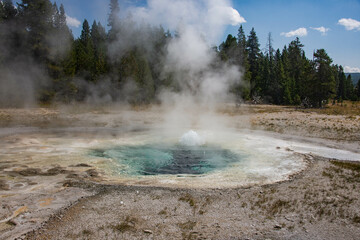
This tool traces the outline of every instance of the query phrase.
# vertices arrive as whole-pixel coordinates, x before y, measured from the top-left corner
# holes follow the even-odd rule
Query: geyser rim
[[[208,185],[184,184],[164,182],[149,182],[149,179],[135,179],[130,178],[126,179],[116,179],[103,177],[99,182],[108,185],[116,187],[117,186],[140,187],[159,189],[166,189],[175,190],[173,189],[186,190],[194,189],[199,190],[223,190],[230,189],[228,190],[240,189],[244,189],[256,187],[266,186],[270,186],[279,184],[294,180],[300,176],[311,167],[311,160],[308,159],[314,155],[310,154],[295,153],[299,155],[303,155],[304,167],[286,176],[282,179],[260,183],[249,182],[243,183],[245,182],[228,185]],[[188,175],[187,177],[190,179],[200,178],[203,176],[197,175]],[[155,176],[141,176],[147,178],[158,177],[159,175]]]
[[[225,178],[221,174],[227,169],[233,169],[231,166],[224,169],[198,175],[191,174],[163,175],[128,175],[116,176],[108,174],[102,175],[100,182],[104,182],[107,184],[114,185],[158,187],[173,189],[230,189],[243,188],[276,184],[283,182],[290,181],[298,176],[309,168],[313,155],[304,153],[292,152],[290,157],[299,164],[298,169],[292,171],[273,178],[268,178],[261,181],[245,179],[240,180],[238,179]],[[104,170],[101,167],[100,170]],[[204,179],[209,181],[203,181]]]

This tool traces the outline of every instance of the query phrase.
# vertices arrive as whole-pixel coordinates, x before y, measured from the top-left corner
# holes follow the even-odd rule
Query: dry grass
[[[360,172],[360,163],[352,162],[347,162],[337,161],[333,160],[332,162],[331,160],[331,164],[340,168],[351,170],[356,172]]]
[[[187,193],[187,194],[184,195],[179,198],[179,201],[181,201],[189,203],[190,206],[194,208],[196,207],[196,201],[193,197],[193,196]]]
[[[305,112],[312,113],[310,112],[315,112],[319,114],[334,115],[345,115],[349,116],[350,115],[351,117],[358,116],[360,115],[360,102],[358,101],[359,102],[344,101],[343,103],[329,104],[327,105],[323,108],[305,109],[301,109],[300,111]]]
[[[126,221],[121,222],[121,223],[111,227],[113,228],[113,229],[123,233],[123,232],[132,231],[136,231],[135,224],[137,223],[137,219],[133,217],[127,216],[125,220]]]

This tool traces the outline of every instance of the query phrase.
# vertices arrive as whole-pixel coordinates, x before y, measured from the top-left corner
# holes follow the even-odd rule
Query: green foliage
[[[249,70],[251,73],[250,86],[251,84],[251,95],[254,95],[258,86],[257,82],[259,73],[259,67],[260,49],[260,45],[255,31],[253,27],[248,38],[246,44],[247,49],[249,66]]]
[[[0,67],[8,70],[20,59],[33,63],[47,73],[48,82],[42,85],[36,94],[41,102],[48,103],[55,101],[71,102],[84,100],[90,88],[97,90],[104,88],[104,94],[108,94],[114,99],[124,98],[133,104],[146,104],[155,101],[155,95],[164,88],[169,88],[175,91],[181,91],[180,85],[175,81],[175,69],[168,69],[166,64],[167,46],[173,38],[170,32],[160,27],[153,27],[146,24],[138,25],[128,19],[120,19],[120,9],[118,0],[110,0],[110,11],[108,19],[109,32],[98,22],[94,21],[90,27],[88,20],[84,20],[80,37],[75,40],[66,23],[65,7],[61,4],[59,8],[49,0],[23,0],[15,6],[11,0],[2,0],[0,4]],[[242,24],[238,30],[237,37],[230,35],[218,47],[212,47],[218,58],[211,65],[214,69],[224,65],[236,65],[243,74],[229,89],[239,99],[250,100],[254,98],[270,103],[320,107],[331,98],[335,100],[353,100],[360,99],[360,82],[354,87],[351,76],[346,77],[342,66],[332,65],[332,60],[323,48],[315,51],[313,60],[307,59],[299,38],[292,41],[281,50],[273,50],[271,32],[268,36],[265,51],[261,52],[259,42],[254,27],[246,37]],[[125,46],[117,48],[118,42],[128,42]],[[131,93],[126,97],[122,96],[122,92]],[[174,38],[180,37],[175,31]]]
[[[333,96],[335,92],[335,78],[334,78],[331,66],[332,60],[327,54],[324,49],[318,49],[314,54],[315,72],[315,76],[312,82],[313,91],[310,95],[310,99],[315,106],[322,107],[323,103]]]

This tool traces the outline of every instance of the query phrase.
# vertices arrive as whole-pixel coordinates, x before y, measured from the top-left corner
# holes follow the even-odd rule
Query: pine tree
[[[26,22],[26,26],[28,38],[27,42],[28,46],[31,51],[33,57],[37,62],[41,63],[45,63],[48,59],[50,52],[51,47],[49,42],[47,38],[51,32],[53,28],[54,10],[52,3],[48,0],[23,0],[19,5],[19,11],[22,17],[21,21]]]
[[[109,41],[111,42],[115,40],[120,30],[119,27],[119,19],[120,9],[119,5],[118,0],[110,0],[110,13],[108,18],[108,22],[109,32],[108,31]]]
[[[82,76],[87,80],[90,81],[94,80],[92,78],[91,70],[93,69],[94,63],[94,53],[92,41],[91,37],[89,24],[87,20],[85,19],[83,23],[82,31],[80,36],[78,40],[77,38],[76,45],[76,53],[77,57],[76,64],[76,73]]]
[[[342,100],[346,99],[346,92],[345,87],[346,77],[342,66],[340,66],[338,71],[338,75],[339,83],[337,91],[337,96],[338,100],[342,101]]]
[[[354,99],[354,88],[351,75],[349,74],[346,79],[345,84],[345,95],[344,100],[347,99],[345,100],[350,100]]]
[[[17,27],[17,21],[16,17],[18,12],[11,0],[5,0],[0,3],[0,66],[3,64],[16,57],[15,51],[16,41],[15,36],[16,38],[18,30]]]
[[[238,30],[238,46],[240,54],[240,66],[242,67],[243,73],[242,82],[239,88],[240,93],[243,99],[248,100],[250,99],[250,91],[251,83],[250,85],[251,77],[250,66],[248,60],[248,54],[246,48],[246,37],[242,26],[241,24]]]
[[[285,79],[285,74],[283,64],[281,57],[281,53],[279,49],[277,49],[274,59],[275,64],[274,65],[274,77],[269,87],[269,90],[271,93],[272,98],[275,104],[281,104],[283,103],[284,95],[284,88],[286,77]]]
[[[289,66],[291,66],[288,70],[290,83],[289,88],[290,86],[290,90],[293,100],[298,99],[301,97],[301,88],[303,87],[304,83],[303,69],[304,59],[305,55],[302,49],[304,46],[300,41],[298,37],[296,37],[296,39],[289,44],[288,49],[288,61]],[[297,105],[299,103],[293,102]]]
[[[238,49],[237,45],[237,41],[235,37],[230,34],[226,37],[228,38],[221,44],[219,48],[221,53],[222,59],[223,61],[228,62],[231,64],[239,64],[240,58]]]
[[[106,54],[106,35],[105,28],[101,25],[100,21],[98,24],[95,20],[92,25],[90,33],[92,41],[92,43],[94,54],[93,65],[92,74],[92,78],[95,82],[96,81],[98,80],[99,76],[106,73],[107,69]]]
[[[272,37],[270,32],[268,35],[266,46],[266,59],[264,60],[266,64],[265,74],[264,76],[262,89],[265,96],[268,96],[272,99],[268,99],[272,102],[274,95],[271,89],[272,88],[274,88],[277,83],[274,82],[274,55],[274,50],[272,44]]]
[[[249,69],[251,73],[251,81],[250,79],[251,87],[251,96],[254,95],[258,87],[257,84],[259,72],[259,67],[260,49],[260,45],[255,31],[253,27],[248,37],[246,47],[247,47],[248,59],[249,65],[250,65]]]
[[[0,4],[0,23],[2,19],[4,21],[10,21],[8,20],[14,19],[17,14],[17,10],[14,5],[12,0],[3,0]]]
[[[324,49],[319,49],[314,53],[315,73],[311,97],[312,103],[313,101],[314,106],[323,107],[323,102],[328,100],[332,96],[335,94],[335,80],[332,71],[331,67],[332,59],[329,57]]]

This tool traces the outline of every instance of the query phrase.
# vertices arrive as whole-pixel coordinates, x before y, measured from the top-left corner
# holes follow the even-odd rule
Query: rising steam
[[[240,84],[241,73],[237,66],[221,63],[218,59],[215,51],[210,47],[221,38],[227,25],[237,25],[246,21],[236,10],[232,8],[230,2],[225,0],[198,1],[190,0],[178,0],[174,1],[170,4],[164,0],[149,0],[147,8],[136,8],[131,10],[136,19],[139,21],[149,22],[153,24],[161,24],[173,31],[176,31],[178,36],[172,39],[167,46],[166,60],[164,65],[163,74],[171,74],[181,90],[176,92],[166,89],[161,92],[159,97],[164,106],[168,105],[171,110],[167,116],[170,125],[177,125],[190,126],[202,122],[206,122],[209,126],[209,120],[214,121],[211,125],[217,125],[218,118],[214,118],[214,111],[219,103],[225,103],[233,97],[229,94],[229,87],[236,83]]]

